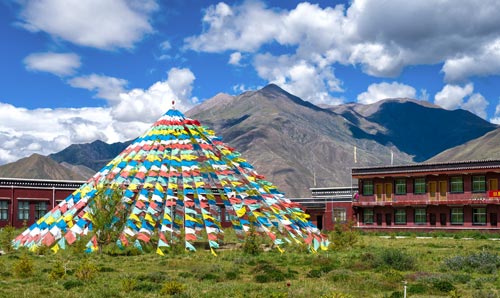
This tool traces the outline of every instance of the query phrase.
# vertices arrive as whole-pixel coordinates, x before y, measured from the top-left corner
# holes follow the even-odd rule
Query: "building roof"
[[[15,186],[13,187],[42,188],[47,188],[68,189],[75,189],[80,187],[86,182],[84,181],[62,180],[40,179],[15,178],[14,178],[0,178],[0,187],[10,187]]]
[[[366,167],[352,168],[352,177],[357,178],[377,176],[385,176],[389,175],[394,176],[415,175],[420,173],[425,174],[429,174],[471,172],[483,172],[489,170],[495,170],[500,172],[500,160],[471,160],[469,161],[461,161],[441,163],[422,163],[403,165],[386,166],[376,167]]]

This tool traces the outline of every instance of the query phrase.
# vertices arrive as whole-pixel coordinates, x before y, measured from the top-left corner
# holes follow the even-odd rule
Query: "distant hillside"
[[[67,168],[59,164],[55,161],[48,157],[37,154],[34,154],[29,157],[18,160],[18,161],[0,166],[0,177],[17,178],[42,179],[67,180],[79,180],[81,181],[86,180],[91,177],[86,177],[74,172]]]
[[[233,146],[262,174],[290,196],[310,196],[309,187],[318,186],[351,185],[350,168],[356,165],[361,166],[373,164],[390,164],[390,149],[395,152],[396,163],[412,163],[411,157],[394,147],[387,147],[367,138],[355,138],[354,133],[366,134],[358,129],[355,125],[335,113],[318,107],[286,92],[277,86],[270,85],[258,91],[247,92],[235,97],[220,94],[187,112],[187,116],[200,120],[202,124],[210,127],[228,143]],[[357,146],[357,164],[354,163],[354,146]]]
[[[414,156],[414,161],[421,162],[447,149],[451,148],[482,136],[498,127],[467,111],[461,109],[449,111],[424,101],[419,101],[407,99],[387,99],[368,105],[352,104],[329,108],[351,121],[364,131],[373,135],[369,137],[383,144],[393,145],[408,154]],[[354,134],[358,138],[364,138],[364,135]]]
[[[468,142],[464,144],[447,150],[439,154],[428,160],[430,162],[443,162],[450,161],[471,160],[500,159],[500,128],[492,131],[481,137]]]
[[[124,142],[125,143],[120,142],[109,144],[99,140],[97,140],[91,143],[81,144],[74,144],[57,153],[49,155],[49,157],[58,162],[65,162],[74,165],[82,165],[96,172],[106,165],[111,160],[124,150],[132,141]]]

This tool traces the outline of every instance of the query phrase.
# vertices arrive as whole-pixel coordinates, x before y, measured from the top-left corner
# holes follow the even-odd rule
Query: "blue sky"
[[[0,4],[0,37],[2,41],[0,59],[0,165],[36,153],[47,154],[61,150],[73,143],[84,143],[99,139],[109,142],[123,141],[137,137],[169,107],[171,99],[175,99],[177,108],[184,111],[220,92],[235,95],[273,83],[298,96],[315,104],[370,103],[389,97],[409,97],[432,102],[447,109],[466,109],[491,122],[500,124],[499,87],[500,79],[500,3],[494,0],[474,1],[325,1],[311,2],[289,1],[239,1],[229,2],[182,0],[166,1],[144,0],[2,0]]]

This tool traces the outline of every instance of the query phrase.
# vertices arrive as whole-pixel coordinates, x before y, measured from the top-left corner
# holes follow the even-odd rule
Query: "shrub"
[[[79,280],[84,281],[88,281],[93,280],[96,276],[98,271],[96,266],[91,262],[87,259],[84,259],[81,263],[78,269],[76,270],[75,275]]]
[[[121,280],[121,288],[123,292],[128,293],[129,293],[136,289],[138,282],[132,275],[127,275],[122,279]]]
[[[408,287],[408,293],[411,294],[423,294],[427,292],[428,290],[427,286],[425,284],[421,283],[416,283],[414,284],[410,284]]]
[[[342,250],[350,248],[354,246],[359,240],[359,232],[354,229],[354,221],[350,221],[344,224],[336,223],[334,227],[334,231],[332,235],[332,241],[333,249],[338,250]]]
[[[141,282],[136,285],[135,290],[141,291],[144,292],[156,292],[160,290],[162,288],[160,284],[149,282]]]
[[[4,226],[0,231],[0,250],[4,250],[6,252],[11,252],[13,249],[12,245],[12,241],[15,237],[16,231],[12,226]]]
[[[81,281],[79,280],[67,280],[62,284],[64,288],[64,289],[69,290],[73,288],[82,286],[85,284]]]
[[[455,290],[455,288],[451,282],[447,280],[441,279],[435,279],[432,284],[432,287],[438,291],[447,293],[453,290]]]
[[[169,281],[164,284],[160,291],[162,294],[171,295],[179,295],[183,293],[185,291],[186,287],[185,285],[177,281],[173,280],[174,281]]]
[[[415,258],[397,249],[388,249],[381,252],[381,258],[385,264],[394,269],[402,271],[410,270],[414,269],[415,265]]]
[[[480,251],[482,252],[470,254],[467,256],[456,256],[448,258],[443,261],[442,266],[445,270],[458,271],[476,272],[486,274],[491,274],[496,273],[497,269],[500,265],[500,257],[496,254],[491,253],[484,251]]]
[[[307,277],[314,278],[320,278],[323,274],[323,272],[322,271],[317,269],[312,269],[314,270],[310,270],[307,274]]]
[[[23,278],[32,276],[34,273],[34,266],[33,261],[27,254],[23,254],[20,258],[14,265],[13,270],[15,275]]]
[[[322,295],[321,298],[353,298],[353,296],[343,293],[333,292],[326,295]]]
[[[228,280],[235,280],[239,278],[239,272],[237,271],[229,271],[225,273],[225,278]]]
[[[62,261],[57,261],[52,268],[49,273],[49,278],[52,280],[58,280],[63,278],[66,274],[66,272],[65,267]]]
[[[259,236],[255,229],[255,225],[251,224],[243,245],[243,251],[245,254],[256,255],[261,254],[262,250],[260,246]]]

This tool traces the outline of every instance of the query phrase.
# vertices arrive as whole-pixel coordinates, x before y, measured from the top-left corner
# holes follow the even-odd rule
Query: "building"
[[[360,229],[393,230],[397,229],[414,230],[465,230],[469,229],[492,230],[498,230],[498,217],[500,213],[500,191],[498,191],[498,181],[500,177],[500,160],[485,160],[481,161],[468,161],[426,164],[417,164],[398,166],[352,168],[352,178],[358,179],[358,190],[359,194],[352,204],[357,225]]]
[[[314,223],[319,229],[332,230],[335,223],[346,223],[349,219],[353,219],[354,215],[352,205],[353,196],[357,191],[357,186],[351,187],[341,187],[319,188],[310,188],[312,196],[311,198],[295,198],[290,200],[301,204],[305,210],[310,216],[310,221]]]
[[[32,179],[12,178],[0,178],[0,228],[9,225],[19,228],[24,225],[29,226],[44,215],[55,206],[83,184],[83,181],[69,181],[47,180]]]

